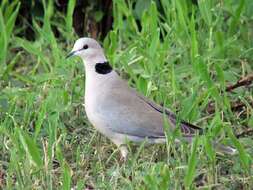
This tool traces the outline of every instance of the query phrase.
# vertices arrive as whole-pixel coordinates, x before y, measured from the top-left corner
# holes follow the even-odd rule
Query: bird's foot
[[[119,148],[121,155],[120,162],[126,162],[127,161],[128,151],[127,146],[125,145],[121,145]]]

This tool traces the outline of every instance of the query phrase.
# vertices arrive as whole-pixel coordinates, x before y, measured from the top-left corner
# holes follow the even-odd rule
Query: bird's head
[[[67,58],[74,56],[78,56],[82,58],[85,62],[89,63],[93,63],[106,61],[103,50],[99,43],[95,40],[91,38],[89,38],[83,37],[85,38],[81,38],[76,41],[72,50],[67,56]]]

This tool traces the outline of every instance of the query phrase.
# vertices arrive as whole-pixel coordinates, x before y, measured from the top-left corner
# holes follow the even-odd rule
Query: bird
[[[182,138],[189,142],[197,135],[201,135],[204,131],[199,127],[182,120],[178,125],[178,118],[171,110],[160,105],[150,100],[133,88],[128,85],[127,81],[121,78],[119,74],[113,69],[106,57],[102,46],[94,39],[86,37],[82,37],[76,41],[71,52],[65,57],[68,58],[74,56],[80,57],[83,61],[85,69],[85,109],[89,122],[102,134],[111,140],[119,149],[123,160],[127,160],[128,152],[127,142],[142,143],[140,142],[146,141],[149,143],[166,143],[166,137],[165,128],[164,126],[166,122],[173,131],[178,127],[182,134]],[[230,154],[235,154],[237,149],[216,143],[213,143],[223,152]]]

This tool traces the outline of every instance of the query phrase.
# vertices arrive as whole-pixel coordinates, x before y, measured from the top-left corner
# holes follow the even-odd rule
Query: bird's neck
[[[92,65],[99,62],[107,62],[107,61],[106,57],[102,54],[98,54],[100,55],[95,55],[88,57],[83,58],[83,62],[85,63],[85,67],[87,65]]]
[[[113,79],[117,74],[111,67],[108,62],[105,58],[97,57],[95,60],[94,58],[91,60],[84,60],[85,70],[85,94],[94,93],[94,89],[96,91],[95,89],[99,89],[101,86],[102,85],[106,84],[106,81],[109,79]]]
[[[95,67],[97,63],[103,63],[107,62],[107,60],[103,54],[101,53],[102,54],[98,54],[94,56],[88,57],[83,58],[83,62],[85,67],[86,78],[91,78],[95,77],[97,73],[96,72]]]

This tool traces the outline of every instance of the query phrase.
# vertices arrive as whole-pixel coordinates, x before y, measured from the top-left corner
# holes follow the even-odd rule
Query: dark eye
[[[83,47],[83,49],[88,49],[88,45],[86,43]]]

